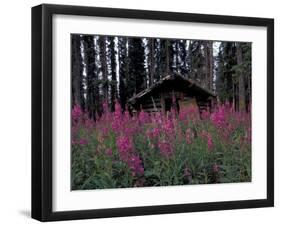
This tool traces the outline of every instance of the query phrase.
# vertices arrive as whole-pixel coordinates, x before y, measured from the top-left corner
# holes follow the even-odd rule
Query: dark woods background
[[[198,40],[165,39],[153,38],[125,37],[71,34],[72,68],[71,67],[72,78],[72,107],[76,104],[81,106],[84,111],[88,112],[90,117],[95,118],[102,113],[102,103],[107,102],[112,110],[114,110],[115,101],[119,101],[123,109],[126,109],[127,100],[139,92],[147,88],[169,74],[177,73],[196,82],[200,85],[214,92],[217,96],[219,102],[223,103],[227,101],[234,105],[236,110],[243,111],[249,111],[251,100],[251,43],[227,42],[218,42]]]

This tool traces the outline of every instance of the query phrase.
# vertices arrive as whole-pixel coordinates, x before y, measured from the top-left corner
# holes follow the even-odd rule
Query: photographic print
[[[32,218],[42,221],[68,220],[221,210],[267,207],[274,207],[274,18],[263,18],[125,9],[43,4],[32,7],[32,200],[31,210]]]
[[[78,190],[160,186],[251,182],[251,42],[172,39],[168,38],[111,36],[83,34],[71,34],[71,72],[72,86],[71,133],[71,190]]]

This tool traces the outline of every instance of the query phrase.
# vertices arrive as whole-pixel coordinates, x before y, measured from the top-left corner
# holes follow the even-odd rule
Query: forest
[[[115,100],[119,102],[124,111],[128,99],[157,82],[167,75],[176,73],[192,80],[217,94],[218,101],[221,103],[228,102],[232,104],[237,111],[249,111],[251,100],[251,43],[198,40],[164,39],[156,38],[124,37],[71,34],[72,56],[72,105],[78,104],[83,110],[88,112],[91,118],[94,118],[102,113],[102,103],[107,102],[114,111]]]
[[[72,88],[71,131],[71,186],[72,190],[182,185],[247,182],[251,181],[251,84],[252,75],[251,43],[242,42],[153,38],[71,34],[71,68]],[[143,97],[140,107],[132,110],[131,100]],[[200,110],[202,104],[212,103],[205,108]],[[149,111],[144,106],[153,106],[153,111]]]

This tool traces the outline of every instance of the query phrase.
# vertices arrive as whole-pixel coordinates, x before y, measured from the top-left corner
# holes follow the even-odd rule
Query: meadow
[[[195,106],[182,107],[179,112],[174,111],[150,114],[142,111],[133,115],[127,111],[123,112],[120,105],[116,103],[114,112],[110,111],[106,102],[103,106],[103,114],[95,121],[90,119],[77,104],[73,108],[71,114],[72,119],[71,164],[71,190],[117,188],[157,186],[182,185],[245,182],[251,181],[251,113],[237,112],[232,109],[231,105],[227,103],[216,106],[211,112],[205,111],[200,116]]]

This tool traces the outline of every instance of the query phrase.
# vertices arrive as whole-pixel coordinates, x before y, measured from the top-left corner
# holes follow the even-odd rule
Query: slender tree
[[[72,105],[77,104],[84,108],[85,102],[84,104],[83,91],[83,62],[81,46],[82,45],[81,41],[82,37],[81,35],[73,34],[71,37],[71,57],[72,61],[71,68],[72,88],[71,87],[72,93]]]
[[[235,75],[233,68],[237,64],[235,43],[233,42],[222,42],[219,48],[218,61],[218,66],[216,70],[217,71],[216,76],[216,87],[219,97],[219,99],[223,102],[227,101],[234,104],[234,106],[237,101],[236,100],[236,89],[237,83]]]
[[[123,110],[125,110],[127,98],[127,81],[126,83],[128,76],[129,61],[128,52],[128,38],[126,37],[118,37],[118,43],[117,47],[118,49],[119,69],[119,88],[118,86],[119,92],[119,101]]]
[[[102,68],[102,81],[103,97],[103,101],[107,102],[108,104],[108,91],[109,87],[108,82],[108,48],[107,50],[108,45],[107,40],[107,36],[101,36],[100,39],[100,44],[101,52],[100,56]]]
[[[206,63],[206,79],[205,77],[206,85],[205,85],[209,90],[213,90],[213,56],[213,42],[211,41],[205,41],[204,44],[205,57]]]
[[[248,112],[251,111],[251,101],[252,103],[251,96],[252,96],[251,93],[252,93],[251,89],[252,85],[251,81],[252,77],[252,47],[251,49],[252,44],[250,43],[244,43],[242,44],[243,62],[243,71],[245,79],[245,93],[246,99],[245,97],[246,105],[246,109]]]
[[[110,97],[111,109],[114,110],[114,107],[115,101],[118,97],[117,90],[117,63],[116,65],[117,60],[116,43],[116,37],[109,37],[109,41],[110,61],[110,71],[111,75],[110,88]]]
[[[85,82],[86,91],[84,96],[86,97],[86,104],[85,102],[86,109],[90,117],[95,119],[100,110],[99,103],[98,82],[97,72],[99,71],[99,66],[97,63],[97,44],[95,40],[95,37],[86,35],[88,36],[83,36],[83,57],[84,61],[85,73],[86,77]]]
[[[243,66],[242,51],[242,47],[240,43],[238,43],[237,46],[236,51],[237,49],[237,67],[238,65],[239,69],[237,69],[238,78],[239,90],[239,111],[245,111],[246,109],[245,92],[245,86],[243,70]]]
[[[129,98],[146,88],[146,80],[144,62],[144,55],[143,40],[139,38],[131,38],[129,44],[129,56],[128,56],[130,60],[129,63],[129,77],[127,80],[127,86],[128,98]]]
[[[155,39],[153,38],[151,39],[150,40],[150,63],[149,61],[150,65],[150,83],[148,84],[152,85],[154,83],[155,77],[155,66],[156,68],[155,61],[155,56],[156,58],[155,49]]]
[[[172,60],[171,62],[171,43],[169,39],[166,39],[165,44],[166,60],[165,67],[166,65],[166,71],[165,69],[166,73],[164,74],[169,75],[171,70],[170,69]]]
[[[188,50],[189,53],[188,66],[189,64],[188,73],[189,78],[193,80],[202,85],[204,85],[205,81],[205,67],[206,63],[204,55],[204,41],[194,41],[194,40],[190,42]]]

